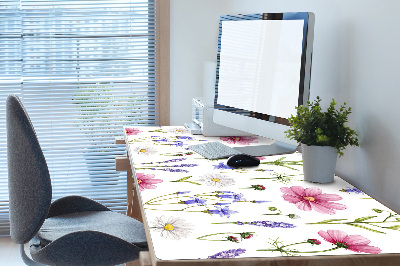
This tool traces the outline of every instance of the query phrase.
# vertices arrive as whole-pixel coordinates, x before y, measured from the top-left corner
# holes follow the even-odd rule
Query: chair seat
[[[76,212],[52,217],[45,220],[43,225],[37,234],[42,246],[44,246],[68,234],[81,231],[97,231],[117,237],[142,248],[147,248],[147,244],[144,227],[142,223],[134,219],[122,214],[110,211],[85,211],[81,212]]]

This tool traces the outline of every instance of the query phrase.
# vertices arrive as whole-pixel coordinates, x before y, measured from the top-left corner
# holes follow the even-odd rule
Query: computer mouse
[[[235,155],[232,155],[232,156],[228,158],[227,163],[228,166],[238,167],[257,166],[260,164],[260,160],[258,158],[245,154],[239,154]]]

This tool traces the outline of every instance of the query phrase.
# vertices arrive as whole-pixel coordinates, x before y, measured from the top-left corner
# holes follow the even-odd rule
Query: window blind
[[[115,137],[122,135],[122,125],[158,125],[157,94],[157,28],[156,3],[152,0],[100,0],[92,1],[70,0],[9,0],[0,2],[0,109],[0,235],[9,235],[5,118],[5,101],[8,93],[15,93],[21,98],[29,114],[36,131],[50,171],[53,189],[53,200],[68,195],[82,195],[98,201],[116,211],[126,211],[126,172],[116,172],[114,163],[115,155],[125,155],[125,146],[115,144]]]

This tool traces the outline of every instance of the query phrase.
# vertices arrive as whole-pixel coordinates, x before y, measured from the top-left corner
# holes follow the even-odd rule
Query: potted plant
[[[302,147],[303,165],[305,180],[310,182],[327,183],[333,181],[337,158],[343,155],[343,151],[348,145],[359,146],[357,135],[355,131],[345,125],[348,120],[348,116],[351,112],[351,107],[346,108],[346,102],[341,106],[339,110],[335,109],[336,103],[333,98],[326,112],[322,111],[320,104],[321,100],[319,97],[313,102],[308,101],[308,106],[302,106],[296,107],[297,115],[289,117],[290,129],[285,132],[288,138],[296,140],[301,143]]]

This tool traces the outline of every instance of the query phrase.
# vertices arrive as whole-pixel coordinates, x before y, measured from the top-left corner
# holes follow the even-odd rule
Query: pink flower
[[[230,144],[236,144],[247,145],[251,143],[256,143],[259,141],[256,141],[257,137],[245,136],[234,136],[232,137],[220,137],[221,140],[225,141]]]
[[[132,128],[125,128],[126,132],[126,133],[128,136],[131,135],[137,135],[139,133],[144,132],[139,130],[140,129]]]
[[[255,157],[258,158],[259,160],[263,160],[267,158],[265,157]]]
[[[339,230],[327,230],[327,232],[322,230],[317,233],[325,240],[340,247],[351,250],[355,252],[361,252],[373,254],[378,254],[382,252],[379,248],[372,246],[368,245],[371,241],[359,235],[348,235],[344,232]]]
[[[154,179],[154,175],[152,174],[144,175],[146,174],[140,173],[136,173],[136,178],[137,178],[140,190],[142,191],[146,189],[155,189],[156,187],[154,184],[160,183],[164,181],[160,179]]]
[[[313,245],[320,245],[321,243],[322,242],[316,239],[308,239],[307,242]]]
[[[293,186],[289,188],[287,187],[283,187],[279,190],[284,193],[283,198],[287,201],[296,205],[300,210],[309,211],[313,209],[318,212],[325,214],[335,214],[335,210],[343,210],[347,208],[346,206],[338,203],[330,202],[333,201],[337,201],[342,199],[342,197],[338,195],[334,194],[322,194],[321,189],[317,188],[304,188],[300,186]]]

